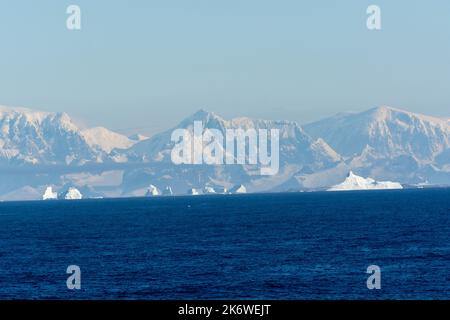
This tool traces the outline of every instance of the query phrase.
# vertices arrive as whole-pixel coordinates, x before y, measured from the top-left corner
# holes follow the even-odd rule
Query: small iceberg
[[[42,197],[43,200],[57,200],[58,198],[57,192],[53,192],[53,190],[51,186],[47,187]]]
[[[62,193],[60,197],[61,199],[70,200],[81,200],[83,197],[80,191],[77,189],[73,187],[70,187],[66,192]]]
[[[189,196],[190,195],[198,195],[200,194],[198,190],[194,188],[190,189],[188,191]]]
[[[327,191],[340,191],[363,190],[373,190],[394,189],[403,189],[402,185],[398,182],[384,181],[376,181],[371,178],[365,178],[357,175],[350,171],[346,178],[343,182],[328,189]]]
[[[204,189],[203,193],[206,194],[216,194],[216,190],[213,188],[208,186],[207,185]]]
[[[238,194],[242,194],[247,193],[247,191],[244,185],[241,184],[241,185],[233,187],[230,191],[232,193]]]
[[[150,197],[155,196],[160,196],[161,194],[160,190],[155,186],[154,185],[150,185],[147,190],[146,194],[147,198],[149,195]]]

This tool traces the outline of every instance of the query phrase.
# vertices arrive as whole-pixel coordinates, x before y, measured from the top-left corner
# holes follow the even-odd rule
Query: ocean
[[[450,189],[412,189],[376,191],[258,194],[215,196],[108,199],[73,201],[6,202],[0,204],[0,299],[327,299],[450,299]],[[69,290],[65,282],[69,276],[66,272],[68,265],[78,265],[81,271],[81,290]],[[369,265],[378,265],[381,271],[381,289],[369,290],[366,285]]]

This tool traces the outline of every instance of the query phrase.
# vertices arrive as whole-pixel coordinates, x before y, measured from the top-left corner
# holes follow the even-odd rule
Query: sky
[[[450,117],[450,1],[446,0],[378,0],[316,1],[284,0],[128,0],[39,0],[0,0],[0,105],[21,106],[40,110],[66,112],[86,127],[101,125],[123,133],[141,132],[150,135],[173,126],[200,108],[213,111],[227,118],[245,116],[269,119],[290,119],[303,124],[344,111],[361,111],[380,105],[387,105],[436,116]],[[381,8],[381,30],[368,30],[366,9],[373,3]],[[74,4],[81,8],[81,30],[67,30],[67,7]]]

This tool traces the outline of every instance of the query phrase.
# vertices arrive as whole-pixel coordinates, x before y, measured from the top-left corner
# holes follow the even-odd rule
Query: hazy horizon
[[[130,136],[136,134],[141,134],[150,137],[167,130],[171,128],[179,122],[200,111],[211,112],[218,115],[226,120],[230,120],[234,118],[249,117],[245,115],[237,116],[232,115],[228,117],[224,116],[220,111],[214,111],[204,108],[200,108],[188,114],[180,114],[179,118],[174,119],[174,122],[157,132],[149,133],[144,129],[149,129],[146,127],[137,127],[116,129],[108,127],[100,123],[95,125],[89,125],[85,119],[74,117],[68,111],[48,111],[40,109],[31,108],[26,106],[7,106],[0,103],[0,112],[2,107],[20,110],[18,109],[28,110],[36,112],[49,112],[53,113],[64,112],[68,114],[73,122],[82,130],[97,127],[102,127],[121,134]],[[314,120],[302,123],[295,120],[291,121],[295,121],[302,126],[314,123],[314,122],[330,118],[338,114],[346,114],[344,113],[355,114],[367,111],[381,107],[386,107],[403,111],[410,112],[410,110],[403,108],[398,108],[394,106],[389,106],[384,105],[380,106],[376,106],[363,110],[353,111],[355,110],[345,110],[330,114]],[[286,119],[274,117],[275,118],[257,118],[255,119],[268,120],[289,120],[291,119]],[[450,112],[448,116],[432,116],[443,120],[450,120]],[[411,112],[416,114],[421,114],[427,116],[431,116],[433,115],[419,112]]]

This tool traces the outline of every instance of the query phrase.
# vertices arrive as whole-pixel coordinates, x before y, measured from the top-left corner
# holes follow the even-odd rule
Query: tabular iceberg
[[[365,178],[357,175],[350,171],[345,181],[328,189],[327,191],[339,191],[362,190],[369,190],[392,189],[403,189],[402,185],[398,182],[384,181],[376,181],[371,178]]]

